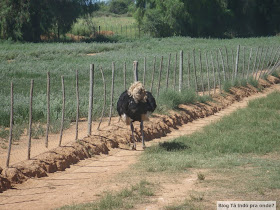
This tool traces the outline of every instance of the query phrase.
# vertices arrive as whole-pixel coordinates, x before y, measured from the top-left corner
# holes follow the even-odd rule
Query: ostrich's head
[[[128,94],[131,96],[132,96],[136,103],[141,102],[139,101],[146,102],[147,98],[146,90],[145,89],[142,83],[138,81],[132,84],[128,90]]]

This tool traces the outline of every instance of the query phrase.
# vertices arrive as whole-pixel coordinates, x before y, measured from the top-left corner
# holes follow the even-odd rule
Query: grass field
[[[157,189],[161,188],[161,184],[162,177],[168,177],[167,179],[171,184],[178,177],[182,177],[186,178],[190,172],[198,170],[202,171],[197,174],[197,183],[195,188],[190,195],[185,195],[186,200],[182,202],[166,206],[164,209],[213,209],[213,205],[219,200],[272,200],[278,203],[280,199],[279,193],[280,189],[280,166],[279,162],[280,154],[280,109],[279,105],[280,101],[280,92],[275,92],[264,98],[258,99],[250,102],[248,108],[239,110],[215,123],[206,127],[201,131],[188,136],[182,137],[148,148],[141,157],[140,162],[120,177],[120,181],[137,180],[138,177],[149,181],[150,185],[144,185],[153,193],[149,195],[145,194],[144,198],[148,200],[143,201],[139,198],[139,194],[130,193],[129,201],[134,200],[138,198],[138,203],[148,203],[150,195],[157,194]],[[133,204],[128,202],[126,197],[121,196],[127,189],[122,190],[124,191],[107,194],[99,201],[92,203],[73,206],[67,206],[62,209],[104,209],[104,204],[111,205],[109,209],[133,209]],[[128,205],[123,206],[124,202]],[[155,183],[150,180],[156,180]]]
[[[94,32],[90,26],[94,26],[97,34],[98,31],[99,33],[99,26],[100,28],[100,32],[102,35],[109,36],[118,36],[118,39],[132,39],[139,38],[139,30],[133,17],[129,17],[119,16],[115,17],[109,16],[97,16],[99,17],[93,16],[95,17],[80,18],[74,23],[70,32],[71,34],[84,36],[88,36],[93,35]],[[144,32],[140,30],[140,36],[142,37],[144,36]]]
[[[202,177],[207,180],[207,176],[216,174],[218,180],[206,181],[202,185],[207,186],[214,191],[205,192],[205,200],[217,197],[218,200],[276,200],[279,202],[280,176],[279,164],[280,152],[280,132],[279,134],[280,108],[278,105],[280,101],[280,92],[274,92],[267,97],[255,100],[250,102],[248,108],[236,112],[218,122],[206,127],[203,131],[194,133],[193,135],[182,137],[170,142],[163,143],[148,149],[142,157],[141,162],[138,167],[143,168],[149,173],[183,173],[191,169],[202,169],[207,170],[209,174],[198,174],[198,178]],[[195,201],[196,205],[200,205],[200,201]],[[184,207],[184,204],[178,204],[178,207]],[[186,205],[190,205],[188,201]]]
[[[49,70],[51,77],[51,121],[56,125],[61,115],[61,77],[63,74],[65,78],[66,94],[66,119],[71,120],[75,119],[75,71],[79,69],[80,99],[80,103],[81,117],[86,117],[87,113],[88,99],[89,71],[89,65],[94,63],[95,67],[94,108],[94,119],[99,118],[103,103],[103,86],[99,67],[102,66],[104,70],[107,87],[108,100],[107,105],[109,104],[111,80],[111,70],[112,62],[115,62],[115,78],[114,105],[120,93],[124,90],[123,75],[124,64],[126,61],[127,69],[127,86],[133,81],[132,70],[132,63],[135,59],[139,61],[139,77],[142,81],[143,76],[144,56],[147,59],[146,88],[150,90],[153,67],[154,57],[156,57],[156,63],[155,82],[153,88],[153,94],[157,90],[159,70],[161,56],[163,56],[163,67],[161,81],[161,92],[165,89],[166,73],[169,54],[171,55],[169,82],[171,88],[174,80],[173,74],[175,54],[182,50],[184,51],[184,78],[183,89],[187,89],[187,53],[196,48],[196,56],[198,59],[198,48],[203,52],[217,49],[226,46],[228,50],[234,50],[234,55],[238,44],[246,47],[246,60],[248,59],[249,49],[251,47],[255,50],[259,45],[271,48],[275,50],[280,40],[280,37],[269,37],[241,39],[206,39],[179,37],[173,37],[162,39],[142,39],[132,42],[104,43],[17,43],[5,41],[0,41],[0,76],[1,80],[0,87],[1,92],[0,99],[0,126],[8,127],[9,123],[10,83],[14,82],[15,104],[15,123],[18,124],[26,123],[28,118],[28,111],[30,80],[35,79],[33,108],[34,114],[34,120],[44,123],[46,122],[46,75]],[[203,55],[202,59],[203,65],[203,74],[206,75],[205,58]],[[176,72],[176,80],[178,85],[178,62]],[[193,69],[191,65],[191,79],[193,83]],[[109,106],[107,106],[105,114],[108,115]],[[199,65],[197,61],[197,68],[199,72]],[[90,53],[96,53],[93,55],[86,55]],[[240,58],[242,64],[242,55]]]

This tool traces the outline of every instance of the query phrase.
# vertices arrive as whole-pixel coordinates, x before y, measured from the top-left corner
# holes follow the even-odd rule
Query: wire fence
[[[123,71],[117,71],[115,62],[112,62],[111,73],[111,78],[105,77],[104,71],[102,65],[97,68],[91,63],[89,70],[88,113],[87,119],[88,123],[87,128],[88,137],[96,132],[92,128],[92,123],[98,124],[97,130],[99,130],[107,110],[108,121],[108,125],[110,125],[112,117],[116,111],[115,103],[119,95],[127,88],[129,83],[135,80],[141,80],[145,86],[147,90],[151,91],[157,99],[164,92],[168,90],[181,92],[188,91],[194,91],[200,95],[209,95],[218,93],[222,93],[223,85],[228,83],[233,84],[238,81],[244,81],[245,85],[251,79],[257,81],[270,75],[280,66],[280,46],[276,47],[259,47],[256,49],[238,45],[235,50],[228,50],[226,46],[222,49],[215,49],[203,52],[197,49],[187,52],[180,51],[179,53],[169,54],[167,58],[162,57],[143,58],[143,66],[137,61],[133,61],[133,71],[128,71],[126,61],[123,65]],[[10,157],[12,148],[13,136],[14,112],[14,95],[13,83],[11,83],[10,119],[9,138],[9,143],[7,156],[6,167],[10,167]],[[56,145],[61,147],[63,140],[63,132],[65,120],[66,99],[65,90],[65,79],[63,75],[61,77],[61,95],[62,99],[61,110],[60,136]],[[35,80],[32,78],[30,89],[28,139],[27,159],[30,159],[32,147],[32,109],[34,84]],[[46,106],[47,113],[46,120],[45,147],[48,147],[48,142],[50,123],[50,93],[51,95],[50,86],[51,75],[48,71],[47,75]],[[79,140],[79,135],[78,131],[80,116],[80,101],[79,76],[79,71],[76,70],[75,78],[76,106],[76,127],[75,140]],[[98,109],[93,105],[95,89],[102,90],[104,97],[98,99],[102,107],[100,113],[99,120],[93,120],[93,110]],[[111,83],[111,89],[109,93],[106,87]],[[117,77],[122,77],[118,79],[124,84],[116,83]],[[100,78],[95,78],[100,72]],[[99,81],[99,87],[95,81]]]

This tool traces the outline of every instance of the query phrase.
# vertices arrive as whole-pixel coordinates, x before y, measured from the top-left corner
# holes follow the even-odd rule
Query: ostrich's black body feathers
[[[156,103],[155,99],[150,92],[146,91],[146,95],[147,97],[146,102],[141,101],[137,103],[135,101],[132,96],[129,95],[127,90],[121,94],[117,103],[117,110],[119,115],[121,116],[125,115],[130,118],[132,122],[135,121],[139,121],[143,120],[143,115],[145,115],[152,112],[156,109]]]

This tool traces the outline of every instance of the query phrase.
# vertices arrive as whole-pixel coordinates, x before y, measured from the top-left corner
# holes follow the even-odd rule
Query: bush
[[[249,84],[256,88],[258,88],[258,81],[252,77],[250,77],[248,81]]]
[[[223,90],[228,93],[229,93],[232,86],[233,86],[231,81],[228,81],[228,80],[224,82],[223,85]]]
[[[191,91],[186,91],[180,92],[182,93],[172,90],[167,90],[159,96],[158,100],[158,104],[163,106],[168,109],[173,109],[177,108],[179,104],[194,103],[196,99],[196,95],[194,91],[190,90]]]
[[[91,37],[90,36],[95,33],[93,32],[96,30],[94,25],[92,21],[92,18],[88,17],[84,18],[81,18],[76,21],[78,22],[76,22],[72,25],[70,33],[74,35],[83,36]]]

